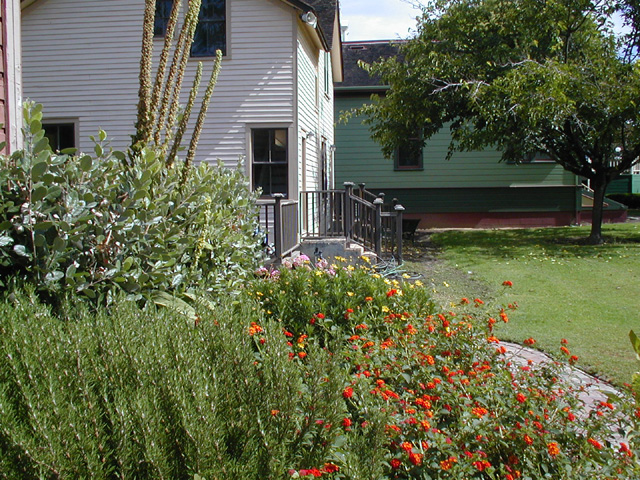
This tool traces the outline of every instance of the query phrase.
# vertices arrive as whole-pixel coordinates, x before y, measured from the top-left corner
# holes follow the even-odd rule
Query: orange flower
[[[457,458],[452,456],[451,456],[446,460],[444,460],[440,462],[441,469],[447,471],[445,470],[450,470],[455,463],[457,463]]]
[[[517,401],[520,403],[524,403],[527,399],[527,397],[522,393],[518,393],[516,397]]]
[[[400,447],[406,452],[408,453],[412,451],[413,447],[413,446],[410,442],[406,442],[406,441],[402,443]]]
[[[472,463],[475,468],[480,471],[484,471],[486,469],[491,467],[491,463],[485,460],[480,460],[482,461],[476,461]]]
[[[373,297],[369,296],[367,296],[366,298],[365,296],[365,301],[369,302],[373,301]]]
[[[253,336],[254,335],[263,331],[263,328],[260,326],[255,322],[251,322],[251,324],[249,328],[249,335]]]
[[[397,289],[391,289],[386,293],[387,297],[389,297],[393,296],[397,294]]]
[[[275,416],[281,411],[274,409],[272,410],[271,411],[271,415],[274,416]]]
[[[483,417],[484,415],[488,414],[488,410],[486,408],[480,407],[476,407],[472,409],[472,413],[478,417],[479,418]]]
[[[307,353],[305,352],[299,352],[298,355],[299,358],[302,359],[306,357],[307,355]]]
[[[347,387],[343,390],[342,394],[343,398],[347,399],[352,397],[353,395],[353,388],[351,387]]]
[[[596,440],[592,438],[589,438],[587,441],[598,450],[602,449],[602,444]]]
[[[524,440],[527,445],[531,445],[533,444],[533,440],[530,436],[525,434],[524,436]]]
[[[559,446],[557,442],[551,442],[547,444],[547,448],[549,455],[553,457],[557,456],[560,452]]]
[[[409,459],[412,464],[417,466],[422,464],[423,456],[424,455],[419,453],[415,453],[411,452],[413,453],[409,453]]]
[[[536,340],[530,337],[522,342],[526,345],[531,346],[535,344],[536,342]]]

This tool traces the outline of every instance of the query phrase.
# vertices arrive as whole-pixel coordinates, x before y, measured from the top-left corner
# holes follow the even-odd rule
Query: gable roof
[[[387,58],[398,55],[398,41],[384,40],[377,41],[343,42],[343,48],[342,48],[344,67],[344,81],[337,86],[337,88],[346,88],[363,87],[366,89],[379,88],[384,86],[379,78],[370,76],[368,72],[361,68],[357,63],[361,60],[367,63],[373,63],[383,58]]]

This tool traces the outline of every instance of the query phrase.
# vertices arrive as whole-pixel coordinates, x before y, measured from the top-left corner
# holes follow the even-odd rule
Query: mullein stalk
[[[181,57],[174,88],[171,93],[171,98],[169,104],[169,109],[164,127],[165,133],[165,138],[160,150],[163,157],[173,136],[175,126],[180,108],[180,93],[190,54],[191,47],[198,22],[198,17],[202,0],[190,0],[189,7],[185,20],[185,25],[187,28],[187,36],[186,41],[182,47]]]
[[[150,111],[152,63],[153,59],[153,43],[156,0],[146,0],[143,23],[143,34],[140,64],[139,87],[139,94],[138,115],[136,125],[136,132],[132,139],[132,143],[130,149],[130,158],[132,162],[134,158],[149,141],[152,127],[150,122],[151,116]]]
[[[200,110],[196,124],[194,129],[184,165],[182,175],[183,182],[185,182],[194,159],[198,142],[200,137],[211,97],[217,81],[221,66],[222,58],[222,54],[221,50],[216,50],[216,54],[210,79],[202,101]]]
[[[167,167],[172,167],[174,163],[183,137],[187,127],[191,112],[197,96],[202,76],[203,66],[202,62],[199,62],[193,84],[190,93],[189,99],[177,130],[170,153],[167,157],[166,162]]]
[[[151,124],[154,125],[157,119],[160,96],[162,92],[167,68],[168,58],[171,50],[171,46],[173,42],[180,9],[182,5],[182,0],[174,0],[169,20],[167,24],[164,43],[159,60],[155,81],[150,101],[151,115]]]
[[[156,117],[156,122],[154,126],[154,144],[159,146],[162,140],[161,134],[162,136],[163,127],[168,108],[172,90],[180,63],[181,55],[187,34],[187,25],[183,22],[176,44],[174,48],[172,60],[166,82],[164,84],[161,94],[161,100]]]

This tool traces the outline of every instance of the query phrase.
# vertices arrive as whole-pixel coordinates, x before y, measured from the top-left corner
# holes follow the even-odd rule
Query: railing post
[[[276,261],[280,262],[282,258],[283,248],[282,216],[282,207],[281,203],[285,196],[284,194],[280,193],[270,195],[275,199],[274,214],[274,238]]]
[[[352,238],[353,222],[354,222],[352,205],[351,198],[353,194],[353,189],[355,185],[353,182],[344,182],[345,191],[344,206],[345,204],[344,227],[346,242],[350,242]]]
[[[402,264],[403,260],[403,227],[402,223],[403,219],[403,211],[406,209],[399,203],[393,206],[396,213],[396,227],[397,249],[397,256],[398,264]]]
[[[377,256],[379,260],[382,256],[382,237],[383,233],[382,228],[382,212],[383,200],[380,198],[376,198],[373,203],[376,209],[375,212],[375,234],[374,243],[376,256]]]
[[[366,184],[364,183],[360,183],[358,184],[359,190],[359,194],[360,198],[364,199],[365,197],[364,191],[365,189]]]

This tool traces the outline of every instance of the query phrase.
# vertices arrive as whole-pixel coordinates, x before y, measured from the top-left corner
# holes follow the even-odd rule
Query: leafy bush
[[[255,234],[257,223],[254,194],[250,193],[242,172],[204,164],[186,170],[180,162],[169,168],[151,151],[143,150],[137,162],[127,163],[123,153],[110,150],[103,131],[95,141],[94,155],[61,155],[52,153],[41,126],[42,110],[39,105],[26,104],[25,150],[0,159],[0,280],[12,275],[34,282],[41,291],[57,297],[62,292],[76,292],[102,303],[110,302],[115,291],[122,290],[137,298],[151,298],[159,291],[182,292],[198,284],[208,285],[211,289],[226,288],[241,281],[245,272],[253,271],[260,256],[260,240]]]

